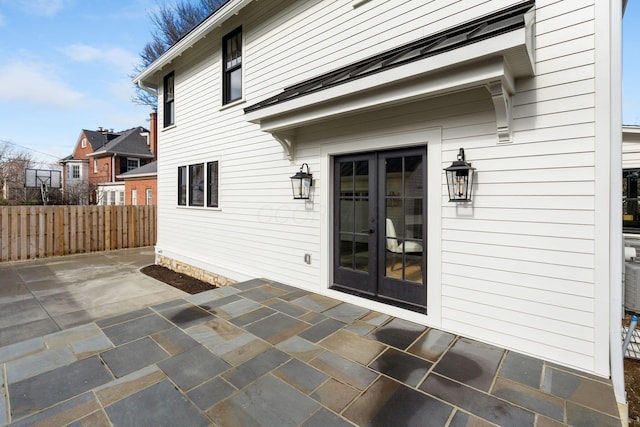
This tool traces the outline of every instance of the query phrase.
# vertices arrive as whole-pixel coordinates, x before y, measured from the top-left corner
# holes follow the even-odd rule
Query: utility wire
[[[28,147],[6,140],[0,139],[0,143],[4,143],[8,144],[28,150],[57,159],[59,160],[60,158],[61,157],[57,156],[47,153]]]

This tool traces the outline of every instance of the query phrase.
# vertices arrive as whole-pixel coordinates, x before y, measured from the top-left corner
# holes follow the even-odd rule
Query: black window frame
[[[628,169],[623,169],[622,191],[623,231],[626,232],[640,234],[640,168],[630,168]]]
[[[165,128],[171,126],[175,124],[175,72],[171,72],[164,77],[163,82],[163,125]],[[171,90],[168,90],[170,86]]]
[[[206,168],[206,176],[207,186],[206,203],[207,207],[218,208],[219,206],[219,161],[212,161],[207,163]]]
[[[243,40],[242,25],[223,37],[222,44],[222,64],[223,80],[222,101],[223,105],[242,99],[243,95],[242,66]],[[233,74],[239,71],[240,75],[240,92],[238,96],[233,97],[232,86]],[[229,46],[236,38],[236,51],[232,52],[229,51]]]
[[[187,166],[178,166],[178,187],[177,189],[178,193],[177,204],[180,206],[187,206],[187,181],[188,183]]]
[[[181,207],[210,208],[219,208],[219,160],[194,163],[188,165],[178,166],[177,173],[177,205]],[[201,168],[201,177],[197,168]],[[195,194],[201,191],[201,195]]]
[[[190,164],[188,170],[188,198],[189,206],[200,207],[204,207],[205,195],[205,167],[204,163]],[[198,169],[200,170],[198,174]]]

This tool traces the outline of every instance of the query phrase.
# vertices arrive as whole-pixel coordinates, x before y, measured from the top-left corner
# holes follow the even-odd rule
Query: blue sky
[[[138,53],[150,38],[151,27],[147,12],[158,4],[153,0],[88,0],[0,0],[0,139],[36,150],[35,154],[40,160],[51,162],[70,154],[82,128],[96,129],[100,126],[122,130],[141,125],[146,127],[150,108],[132,104],[133,86],[129,77],[138,61]]]
[[[151,27],[148,12],[157,5],[156,0],[0,0],[0,140],[17,144],[19,149],[30,148],[39,160],[49,163],[70,154],[82,128],[95,129],[101,126],[121,130],[141,125],[146,127],[150,107],[134,105],[130,100],[134,92],[129,76],[138,60],[138,53],[150,38]],[[640,124],[640,4],[640,0],[629,0],[623,24],[623,124]]]

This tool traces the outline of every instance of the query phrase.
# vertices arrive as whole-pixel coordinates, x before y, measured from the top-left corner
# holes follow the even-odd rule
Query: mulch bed
[[[163,266],[153,264],[142,268],[140,271],[149,276],[190,294],[195,294],[216,288],[216,286],[184,274],[176,272]]]

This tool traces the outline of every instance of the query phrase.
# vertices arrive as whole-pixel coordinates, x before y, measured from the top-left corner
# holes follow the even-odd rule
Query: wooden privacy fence
[[[156,241],[156,205],[130,206],[110,206],[8,206],[0,207],[0,261],[23,260],[70,254],[154,245]]]

